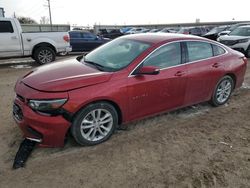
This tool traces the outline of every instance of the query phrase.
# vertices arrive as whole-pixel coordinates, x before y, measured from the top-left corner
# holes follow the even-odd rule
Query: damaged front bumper
[[[20,100],[20,97],[16,97],[14,101],[13,110],[13,116],[20,129],[21,129],[24,135],[24,137],[29,139],[38,143],[38,146],[43,147],[62,147],[64,146],[65,138],[67,132],[69,128],[71,123],[62,116],[61,115],[55,116],[47,116],[39,114],[35,112],[27,106],[27,105],[24,100]]]

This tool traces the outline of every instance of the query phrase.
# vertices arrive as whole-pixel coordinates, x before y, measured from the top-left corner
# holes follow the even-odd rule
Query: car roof
[[[249,25],[240,26],[239,28],[249,28],[250,27],[250,23]]]
[[[236,25],[242,25],[242,26],[246,25],[250,25],[250,22],[246,22],[242,23],[234,24]]]
[[[73,31],[69,31],[69,33],[91,33],[91,32],[84,30],[71,30]]]
[[[196,36],[192,35],[188,35],[172,33],[143,33],[138,34],[135,34],[123,36],[122,38],[124,38],[132,40],[136,40],[144,42],[153,44],[157,44],[163,42],[181,40],[198,40],[196,39],[207,41],[206,39]]]

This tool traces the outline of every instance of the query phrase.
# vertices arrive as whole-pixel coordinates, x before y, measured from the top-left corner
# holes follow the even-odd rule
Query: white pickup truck
[[[33,58],[37,63],[41,64],[45,64],[51,62],[55,60],[57,54],[71,51],[71,49],[68,32],[35,32],[23,33],[21,26],[18,20],[14,18],[0,18],[0,58],[19,57],[25,57],[29,56]]]

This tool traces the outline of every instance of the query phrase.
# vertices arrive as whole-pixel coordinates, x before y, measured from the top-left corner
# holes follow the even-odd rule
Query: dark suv
[[[202,27],[185,27],[181,28],[178,32],[178,33],[183,34],[190,34],[194,35],[201,36],[207,33],[208,32],[206,28]]]
[[[111,40],[106,38],[100,37],[94,34],[87,31],[71,31],[69,32],[70,38],[70,44],[72,47],[72,52],[87,52],[91,51],[97,47]]]
[[[114,39],[123,35],[123,33],[121,33],[120,29],[110,29],[112,30],[104,29],[100,29],[98,34],[99,36],[107,38]]]

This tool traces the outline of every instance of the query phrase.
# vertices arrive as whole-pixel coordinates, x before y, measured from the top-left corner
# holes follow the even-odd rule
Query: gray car
[[[235,29],[227,35],[221,36],[217,39],[217,41],[230,47],[233,49],[234,49],[243,53],[248,57],[250,57],[250,25],[246,25],[248,26],[241,26]]]

